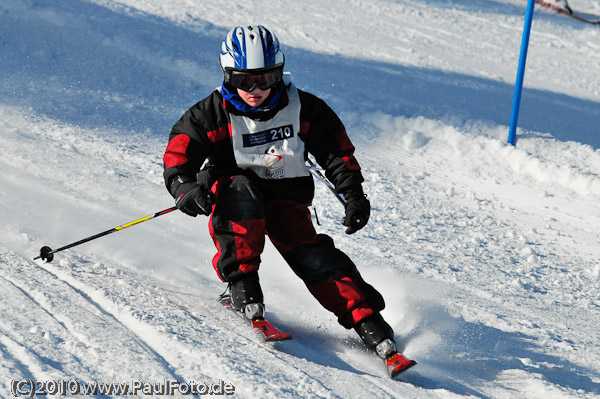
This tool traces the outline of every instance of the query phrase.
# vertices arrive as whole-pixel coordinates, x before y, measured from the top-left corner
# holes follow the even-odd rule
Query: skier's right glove
[[[350,192],[345,194],[344,197],[346,199],[345,212],[345,216],[342,222],[343,225],[348,227],[346,230],[346,234],[352,234],[361,229],[367,224],[370,216],[370,203],[363,192],[362,188],[359,188]]]
[[[208,182],[202,182],[202,183],[190,181],[184,177],[178,176],[174,182],[176,185],[175,191],[173,194],[175,198],[175,206],[180,210],[190,216],[196,217],[199,213],[207,216],[211,214],[212,210],[212,206],[215,202],[215,196],[210,189],[210,187],[204,184]]]
[[[215,202],[214,195],[210,190],[206,190],[196,183],[191,182],[181,184],[177,191],[178,191],[178,196],[175,204],[178,209],[190,216],[196,217],[199,213],[207,216],[211,214],[212,210],[212,206]]]

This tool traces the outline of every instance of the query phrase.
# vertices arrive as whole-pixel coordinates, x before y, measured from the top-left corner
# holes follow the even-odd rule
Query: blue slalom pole
[[[507,142],[515,147],[516,141],[516,131],[519,114],[522,90],[524,78],[526,61],[530,34],[532,22],[535,3],[535,0],[528,0],[521,46],[519,64],[518,68],[514,94],[511,118]]]

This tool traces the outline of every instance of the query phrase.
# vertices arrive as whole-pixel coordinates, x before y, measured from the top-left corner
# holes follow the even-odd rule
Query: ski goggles
[[[228,71],[227,82],[232,86],[243,91],[250,92],[258,88],[263,91],[274,87],[281,81],[283,72],[282,68],[279,67],[275,69],[247,72],[249,71],[232,70]]]

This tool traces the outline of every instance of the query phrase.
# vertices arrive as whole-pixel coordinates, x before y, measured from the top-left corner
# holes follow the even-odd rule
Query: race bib
[[[279,179],[306,176],[310,174],[304,162],[304,156],[305,148],[304,143],[298,136],[300,124],[300,102],[298,92],[295,86],[291,83],[288,93],[289,101],[288,105],[279,111],[272,119],[265,121],[259,121],[237,115],[231,115],[232,142],[235,157],[238,167],[254,171],[259,177],[267,179]]]

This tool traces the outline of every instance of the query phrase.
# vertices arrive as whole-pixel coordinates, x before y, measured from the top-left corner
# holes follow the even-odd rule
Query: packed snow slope
[[[235,387],[234,397],[245,398],[592,398],[600,398],[600,80],[600,29],[537,8],[534,17],[516,147],[505,145],[526,5],[525,0],[306,0],[302,1],[132,0],[1,0],[0,5],[0,283],[0,397],[11,397],[12,380],[157,383],[168,380],[213,384],[221,380]],[[378,358],[364,350],[354,332],[344,330],[311,296],[270,245],[266,248],[261,273],[269,317],[295,339],[275,346],[261,345],[233,314],[221,310],[214,299],[225,289],[212,270],[213,247],[204,218],[172,213],[57,254],[51,263],[31,260],[43,245],[59,247],[172,206],[172,200],[162,184],[162,157],[170,127],[188,107],[210,93],[221,82],[218,54],[223,36],[234,25],[261,23],[273,29],[282,41],[287,67],[297,85],[324,98],[341,116],[356,146],[372,208],[371,222],[356,235],[346,236],[340,222],[344,210],[322,184],[314,201],[321,231],[334,237],[337,246],[349,254],[364,275],[386,298],[385,318],[393,325],[400,350],[419,363],[397,381],[388,379]],[[573,10],[600,16],[599,0],[570,0]]]

